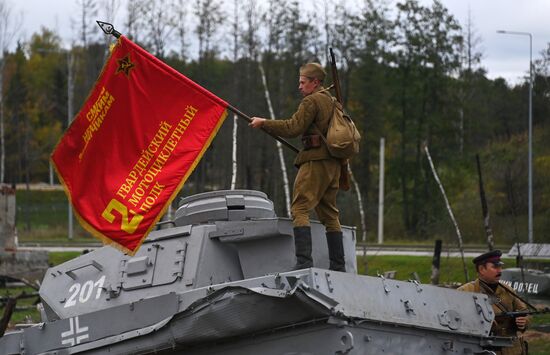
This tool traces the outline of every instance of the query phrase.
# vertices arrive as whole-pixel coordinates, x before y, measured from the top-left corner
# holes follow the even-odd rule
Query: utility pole
[[[68,73],[67,86],[67,128],[69,127],[72,121],[74,114],[73,104],[74,88],[74,57],[72,53],[70,47],[67,52],[67,69]],[[73,210],[70,201],[68,203],[68,239],[72,240],[74,236],[73,214]]]
[[[383,136],[380,140],[380,144],[379,173],[379,197],[378,220],[378,244],[383,244],[383,231],[384,209],[384,182],[385,176],[384,172],[385,168],[385,139]]]

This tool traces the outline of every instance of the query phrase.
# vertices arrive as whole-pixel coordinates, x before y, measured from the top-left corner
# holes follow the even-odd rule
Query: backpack
[[[341,159],[348,159],[359,152],[359,145],[361,137],[354,123],[349,115],[344,112],[341,104],[332,96],[333,105],[333,109],[328,128],[326,137],[321,134],[322,139],[326,144],[331,156]],[[317,127],[315,128],[319,131]]]

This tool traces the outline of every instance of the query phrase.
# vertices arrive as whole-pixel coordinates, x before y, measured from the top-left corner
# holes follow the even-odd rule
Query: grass
[[[359,273],[374,276],[390,271],[396,271],[395,278],[399,280],[407,280],[415,278],[411,275],[415,272],[419,277],[421,283],[430,283],[432,258],[427,256],[408,256],[397,255],[393,256],[376,256],[358,257],[357,261]],[[461,258],[447,258],[442,255],[440,262],[440,283],[461,283],[465,282],[464,267]],[[469,280],[475,279],[475,270],[470,258],[465,258],[465,262],[468,272]],[[510,263],[515,262],[511,259],[503,259],[505,262]],[[365,267],[367,271],[365,274]]]
[[[70,251],[72,252],[53,252],[49,253],[49,264],[55,266],[70,260],[82,254],[79,252],[74,252]]]
[[[17,301],[16,308],[12,315],[10,322],[12,324],[27,323],[35,323],[40,321],[40,315],[35,305],[38,300],[38,297],[31,298],[22,298]],[[31,294],[36,291],[29,287],[18,287],[14,288],[0,288],[0,297],[16,297],[22,294]],[[4,308],[3,303],[1,308],[3,316]]]
[[[18,300],[16,309],[12,315],[10,323],[13,324],[25,323],[27,322],[31,323],[40,322],[40,315],[34,304],[39,299],[35,297],[33,298],[24,298]],[[58,265],[82,254],[78,252],[53,252],[49,254],[49,261],[50,265]],[[16,287],[14,288],[0,288],[0,297],[15,297],[23,293],[28,294],[35,292],[34,288],[28,287]],[[0,309],[3,313],[3,304]]]
[[[88,243],[97,241],[81,228],[78,222],[74,218],[74,234],[75,238],[71,241],[67,240],[68,210],[68,201],[64,191],[32,190],[28,191],[23,189],[16,191],[17,211],[17,220],[16,224],[20,243],[32,242],[39,242],[42,244],[61,241],[65,243]]]
[[[529,354],[532,355],[548,355],[549,353],[550,341],[547,337],[542,337],[540,338],[535,339],[531,339],[528,341],[529,347]]]

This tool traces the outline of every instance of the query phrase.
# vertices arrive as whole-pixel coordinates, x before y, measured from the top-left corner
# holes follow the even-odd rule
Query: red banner
[[[51,159],[70,199],[81,225],[96,237],[129,254],[134,255],[147,235],[161,217],[199,161],[227,115],[227,103],[165,64],[124,37],[120,37],[95,86],[84,105],[52,153]]]

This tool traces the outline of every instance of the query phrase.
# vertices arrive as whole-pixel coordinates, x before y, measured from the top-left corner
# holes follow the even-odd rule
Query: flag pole
[[[284,139],[276,135],[270,133],[265,130],[265,129],[261,128],[263,131],[275,139],[280,142],[288,148],[292,150],[297,153],[300,151],[294,146],[290,143]],[[247,122],[251,122],[252,118],[242,112],[233,106],[229,104],[228,104],[227,108],[231,111],[247,121]]]
[[[96,21],[99,26],[105,34],[113,35],[115,38],[119,38],[121,35],[121,33],[115,30],[112,24],[100,21]],[[299,152],[299,149],[294,146],[290,143],[284,139],[280,137],[270,133],[266,131],[262,128],[263,131],[290,149],[297,153]],[[227,109],[231,111],[241,118],[248,122],[252,122],[252,118],[228,103]]]

